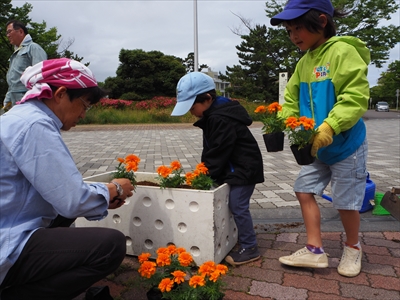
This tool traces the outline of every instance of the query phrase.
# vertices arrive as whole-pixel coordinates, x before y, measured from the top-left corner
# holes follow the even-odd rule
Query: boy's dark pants
[[[238,241],[242,248],[251,248],[257,245],[256,236],[254,229],[253,224],[252,218],[249,209],[250,199],[254,191],[255,185],[251,185],[239,186],[231,185],[230,188],[229,202],[229,206],[230,210],[234,217],[235,222],[238,229]]]
[[[1,294],[1,300],[15,299],[22,300],[71,299],[79,295],[92,285],[107,276],[118,268],[126,254],[126,246],[125,237],[120,231],[104,228],[69,228],[74,220],[58,217],[49,228],[38,229],[30,238],[16,262],[9,271],[0,287],[0,290],[7,287]]]

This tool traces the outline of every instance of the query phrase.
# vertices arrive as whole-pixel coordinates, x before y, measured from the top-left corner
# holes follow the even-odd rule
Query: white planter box
[[[173,244],[179,247],[183,247],[192,254],[194,261],[198,265],[210,260],[220,263],[237,242],[237,228],[228,207],[229,187],[226,183],[217,188],[209,191],[175,188],[162,189],[154,186],[137,186],[133,196],[128,198],[123,206],[114,210],[109,210],[109,215],[101,221],[88,221],[84,218],[78,218],[75,222],[76,227],[104,227],[118,229],[127,237],[127,254],[138,256],[143,252],[149,252],[155,259],[157,248]],[[85,178],[85,182],[111,182],[111,172]],[[137,181],[155,181],[157,174],[153,173],[135,172]]]

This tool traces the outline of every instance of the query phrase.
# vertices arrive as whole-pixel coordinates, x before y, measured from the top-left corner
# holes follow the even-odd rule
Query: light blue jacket
[[[368,65],[370,61],[370,51],[362,41],[357,38],[348,36],[333,37],[313,51],[308,51],[301,59],[297,65],[294,73],[287,84],[284,94],[285,102],[279,116],[285,118],[292,116],[298,117],[303,116],[314,119],[317,127],[325,122],[331,126],[334,132],[332,145],[319,149],[317,155],[318,159],[330,165],[345,159],[355,151],[363,142],[366,136],[366,129],[362,117],[368,107],[369,93],[369,85],[367,77]]]
[[[41,100],[30,100],[22,104],[17,105],[0,117],[0,284],[3,280],[8,271],[16,261],[29,238],[37,229],[49,226],[58,214],[70,219],[83,216],[90,220],[96,220],[104,218],[108,214],[109,192],[105,184],[98,183],[89,185],[84,183],[81,175],[71,155],[60,134],[61,122],[58,118]]]
[[[9,60],[9,68],[6,77],[8,86],[8,90],[4,100],[4,107],[9,101],[13,105],[21,99],[27,90],[26,88],[20,80],[22,74],[28,66],[32,66],[39,62],[47,59],[47,55],[40,45],[34,43],[30,35],[28,33],[25,37],[21,44],[14,52],[11,56]]]

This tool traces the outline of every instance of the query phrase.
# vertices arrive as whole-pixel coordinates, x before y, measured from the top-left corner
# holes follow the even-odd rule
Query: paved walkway
[[[360,238],[364,252],[362,273],[354,279],[346,278],[337,274],[336,269],[341,253],[342,229],[338,214],[329,201],[319,198],[322,216],[322,224],[324,247],[330,255],[330,266],[326,269],[300,269],[283,266],[277,260],[278,256],[286,255],[303,247],[306,240],[305,232],[298,203],[292,190],[294,181],[300,168],[296,163],[286,141],[284,151],[276,153],[267,153],[262,137],[260,123],[256,123],[250,128],[258,142],[264,159],[265,182],[257,185],[251,200],[251,211],[258,236],[262,259],[254,263],[237,268],[232,268],[226,278],[226,300],[247,299],[400,299],[400,223],[391,216],[375,216],[370,211],[362,214]],[[139,171],[154,172],[158,166],[179,159],[185,171],[190,171],[199,163],[202,147],[202,131],[189,124],[165,124],[157,125],[87,126],[80,126],[62,134],[84,178],[116,169],[116,158],[132,153],[138,155],[141,159]],[[400,125],[399,119],[366,119],[369,147],[368,170],[378,192],[386,192],[394,186],[400,186]],[[120,270],[102,283],[110,286],[116,299],[136,300],[145,299],[145,293],[138,279],[136,257],[127,257]],[[325,193],[329,194],[329,186]],[[83,299],[83,295],[75,299]]]

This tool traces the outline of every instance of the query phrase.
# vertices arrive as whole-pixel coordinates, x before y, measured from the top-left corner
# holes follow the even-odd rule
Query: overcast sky
[[[119,1],[101,1],[97,0],[85,1],[50,1],[30,0],[26,1],[12,1],[13,5],[18,7],[27,2],[32,4],[33,9],[30,15],[33,22],[47,21],[47,28],[55,27],[65,42],[74,38],[74,43],[69,49],[84,58],[83,62],[90,62],[90,67],[98,81],[103,81],[109,76],[114,77],[119,63],[118,55],[121,49],[141,49],[145,51],[157,50],[165,54],[186,58],[189,52],[194,52],[194,0],[173,1],[169,0]],[[235,46],[241,43],[240,37],[232,33],[232,29],[242,29],[244,33],[248,33],[236,15],[240,15],[254,24],[270,24],[265,12],[265,1],[203,0],[197,0],[198,35],[198,56],[200,64],[206,64],[214,71],[225,73],[226,67],[239,64]],[[370,66],[368,78],[372,87],[376,84],[381,73],[387,69],[387,63],[380,69]],[[400,60],[400,48],[398,43],[395,49],[391,49],[389,63],[395,60]],[[399,26],[399,12],[388,23]]]

